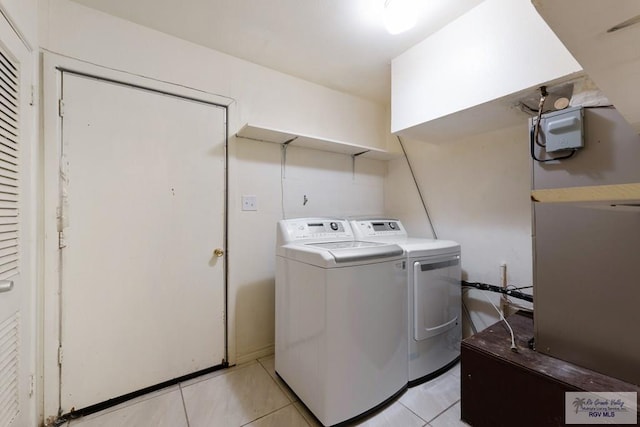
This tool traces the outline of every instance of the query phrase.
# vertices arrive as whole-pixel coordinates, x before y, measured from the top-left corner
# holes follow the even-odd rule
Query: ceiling
[[[406,33],[391,35],[386,32],[381,17],[372,11],[372,6],[382,7],[384,0],[113,0],[73,0],[78,3],[160,31],[324,86],[386,104],[390,101],[391,60],[445,25],[479,4],[483,0],[413,0],[420,8],[416,13],[418,24]]]

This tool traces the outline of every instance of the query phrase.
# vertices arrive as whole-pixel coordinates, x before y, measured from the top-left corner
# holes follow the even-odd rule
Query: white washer
[[[405,251],[407,261],[408,313],[409,338],[408,357],[408,374],[409,386],[414,386],[434,377],[447,370],[459,360],[461,336],[461,284],[460,245],[454,241],[432,239],[410,238],[400,221],[386,218],[351,219],[351,223],[356,239],[399,244]]]
[[[349,222],[345,220],[321,218],[279,220],[277,228],[276,271],[276,333],[275,370],[324,426],[338,424],[362,415],[385,403],[407,388],[407,313],[406,264],[402,247],[388,243],[355,241]]]

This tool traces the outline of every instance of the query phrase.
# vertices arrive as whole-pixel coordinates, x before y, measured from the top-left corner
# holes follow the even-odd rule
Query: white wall
[[[0,4],[8,19],[17,31],[34,50],[37,48],[38,33],[37,22],[38,24],[37,13],[38,9],[37,0],[0,0]]]
[[[530,190],[530,171],[527,125],[525,121],[522,126],[497,131],[462,140],[436,144],[413,140],[403,140],[420,187],[423,193],[439,238],[455,240],[461,244],[463,278],[470,280],[500,285],[500,264],[507,263],[508,283],[523,286],[532,285],[532,258]],[[385,187],[385,206],[387,213],[403,220],[410,234],[426,237],[432,236],[405,159],[389,161],[389,171]],[[475,325],[481,329],[497,321],[497,313],[477,291],[470,291],[466,299]],[[491,295],[491,299],[498,303],[497,295]]]
[[[284,216],[288,218],[304,216],[341,216],[375,214],[382,213],[384,207],[383,193],[387,162],[362,158],[356,159],[354,176],[351,156],[293,147],[288,148],[283,178],[281,145],[253,141],[237,138],[232,142],[235,149],[234,163],[230,166],[238,171],[238,176],[231,190],[238,195],[257,195],[258,212],[242,212],[240,197],[230,207],[230,280],[236,291],[231,296],[231,303],[237,307],[236,328],[238,363],[273,350],[274,327],[275,223]],[[303,199],[306,194],[308,201],[305,206]]]
[[[164,81],[183,85],[232,98],[237,101],[237,115],[231,118],[231,132],[235,133],[242,125],[248,122],[301,134],[313,135],[372,147],[385,148],[384,136],[389,123],[382,106],[280,73],[233,57],[108,15],[66,0],[41,0],[40,5],[40,28],[41,46],[51,51],[100,65]]]
[[[389,121],[383,106],[310,83],[110,16],[66,0],[42,0],[40,6],[41,48],[102,66],[188,87],[231,98],[230,134],[234,134],[245,122],[384,149]],[[230,361],[243,360],[271,351],[274,340],[273,328],[274,246],[275,222],[281,217],[280,150],[279,145],[253,142],[232,138],[230,142],[229,271],[229,331]],[[358,159],[356,179],[351,174],[351,157],[312,150],[290,148],[288,155],[288,166],[285,188],[286,215],[362,214],[382,211],[384,162]],[[259,212],[240,212],[240,194],[258,195]],[[311,200],[306,207],[300,207],[303,192]]]

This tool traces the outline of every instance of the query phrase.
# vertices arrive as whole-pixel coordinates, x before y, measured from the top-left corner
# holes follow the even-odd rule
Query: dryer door
[[[414,324],[414,340],[421,340],[444,333],[460,323],[461,288],[460,283],[461,275],[460,254],[425,259],[414,262],[413,266]]]

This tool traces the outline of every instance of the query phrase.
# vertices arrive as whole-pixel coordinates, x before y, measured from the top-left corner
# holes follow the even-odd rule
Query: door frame
[[[61,317],[60,253],[58,246],[58,227],[57,210],[60,204],[60,194],[61,188],[59,180],[60,162],[60,151],[62,144],[62,121],[59,112],[59,100],[62,94],[62,73],[68,72],[202,102],[214,104],[225,109],[225,118],[224,199],[224,239],[225,257],[223,277],[224,284],[225,348],[225,360],[229,363],[229,355],[234,355],[235,341],[230,339],[230,314],[228,281],[229,167],[229,116],[235,113],[235,100],[230,98],[200,90],[104,67],[45,51],[42,57],[42,131],[43,187],[42,202],[43,234],[41,243],[43,258],[43,266],[41,290],[42,317],[41,338],[41,375],[42,405],[45,424],[60,415],[60,400],[61,382],[58,349],[60,345]]]

